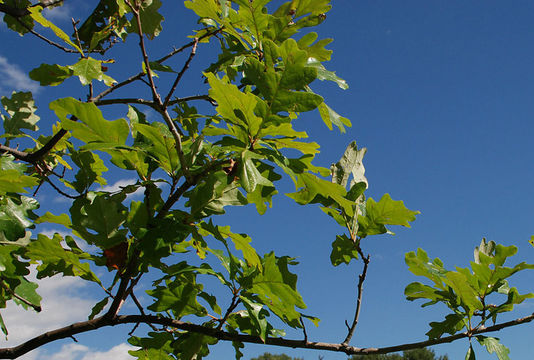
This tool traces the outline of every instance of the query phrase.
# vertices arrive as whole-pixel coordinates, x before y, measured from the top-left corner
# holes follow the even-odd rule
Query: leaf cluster
[[[430,322],[431,329],[427,333],[430,339],[436,339],[447,333],[452,335],[465,329],[468,334],[485,327],[490,320],[494,325],[499,315],[513,310],[514,305],[520,304],[526,299],[534,297],[532,293],[522,294],[514,287],[510,287],[508,279],[513,275],[523,270],[534,269],[534,265],[522,262],[511,267],[504,266],[507,259],[517,253],[517,246],[506,246],[484,239],[474,251],[474,260],[470,264],[470,268],[457,268],[453,270],[447,270],[442,261],[438,258],[431,260],[424,250],[420,249],[416,252],[406,254],[405,260],[411,272],[418,276],[426,277],[433,284],[429,285],[418,282],[413,282],[406,287],[405,294],[408,300],[422,299],[427,301],[421,307],[442,303],[447,306],[451,312],[442,322]],[[500,359],[508,359],[508,349],[499,343],[498,339],[484,336],[475,336],[476,340],[490,352],[496,352]],[[474,353],[471,346],[468,355],[474,357]]]

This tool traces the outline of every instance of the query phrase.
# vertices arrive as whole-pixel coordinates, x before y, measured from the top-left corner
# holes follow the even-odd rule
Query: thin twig
[[[110,87],[103,91],[99,94],[91,99],[95,102],[99,100],[103,97],[116,90],[134,81],[139,80],[143,77],[146,73],[142,71],[137,74],[131,76],[125,80],[114,85],[115,86]],[[155,62],[160,64],[164,62],[170,58],[195,44],[195,41],[191,41],[190,43],[186,44],[179,48],[172,51],[159,59],[155,60]],[[205,38],[216,34],[222,30],[222,28],[213,32],[204,34],[197,39],[200,41]],[[169,105],[182,101],[170,101]]]
[[[308,342],[308,338],[305,325],[304,321],[301,315],[300,319],[300,323],[301,321],[304,337],[304,342]]]
[[[241,301],[239,297],[239,291],[234,289],[233,294],[233,295],[230,306],[227,309],[223,317],[219,320],[219,324],[216,328],[217,330],[221,330],[228,318],[235,309],[239,304]]]
[[[193,46],[189,56],[181,70],[178,74],[170,90],[163,103],[163,107],[167,107],[169,103],[170,99],[173,95],[179,83],[185,72],[189,67],[190,63],[195,55],[199,39],[195,38]]]
[[[138,27],[139,45],[145,66],[147,76],[154,101],[159,107],[158,111],[162,116],[172,134],[175,141],[175,145],[182,171],[186,179],[190,179],[191,178],[182,147],[182,138],[183,134],[181,132],[176,126],[163,103],[157,89],[153,79],[152,72],[144,41],[144,37],[139,9],[134,7],[128,0],[124,1],[131,9],[134,15]]]
[[[85,196],[85,194],[82,194],[74,196],[66,193],[63,191],[58,187],[47,177],[46,178],[46,182],[50,184],[54,190],[55,190],[61,195],[74,200],[79,198]]]
[[[79,48],[82,49],[82,45],[80,40],[78,31],[77,26],[77,25],[79,22],[80,21],[75,21],[74,18],[71,18],[72,25],[74,30],[75,37]],[[86,55],[82,54],[83,57],[86,57],[84,56]]]
[[[201,41],[205,38],[208,37],[212,36],[220,32],[224,28],[220,28],[212,32],[208,32],[204,34],[196,39],[188,43],[177,49],[175,49],[168,54],[157,60],[155,61],[158,63],[162,63],[177,54]]]
[[[359,276],[357,296],[356,307],[354,318],[352,324],[349,328],[348,334],[342,344],[348,345],[354,333],[359,320],[359,317],[361,309],[363,289],[363,284],[365,280],[369,262],[370,262],[370,255],[365,257],[359,245],[357,245],[358,252],[362,258],[364,264],[362,272]],[[347,328],[349,323],[346,322]]]
[[[37,312],[41,312],[42,309],[41,306],[37,305],[34,304],[25,299],[18,295],[7,285],[3,279],[1,279],[0,282],[1,287],[5,289],[8,292],[15,298],[22,302],[26,305],[32,308]]]
[[[138,309],[142,315],[146,315],[142,306],[135,295],[132,288],[132,290],[130,292],[130,296],[134,302]],[[149,323],[148,325],[155,331],[157,332],[159,330],[153,324]],[[135,330],[135,329],[139,324],[138,322],[137,324],[131,332],[132,334]],[[130,332],[129,335],[131,336]]]
[[[116,84],[111,87],[109,87],[96,96],[89,100],[95,103],[97,103],[101,98],[118,89],[134,81],[139,80],[146,74],[143,72],[138,73],[138,74],[131,76],[125,80]]]
[[[225,161],[215,161],[211,163],[201,172],[192,177],[190,180],[186,180],[179,188],[168,197],[166,201],[157,214],[156,219],[160,219],[164,217],[175,203],[176,203],[187,190],[193,186],[195,186],[199,180],[212,171],[220,169],[229,163]]]

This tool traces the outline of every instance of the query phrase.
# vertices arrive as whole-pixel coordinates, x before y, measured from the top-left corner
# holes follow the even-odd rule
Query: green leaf
[[[459,331],[466,326],[466,321],[464,315],[460,314],[448,314],[443,322],[430,322],[431,329],[425,334],[431,339],[436,339],[440,338],[443,334],[448,333],[452,335],[456,334]]]
[[[213,214],[225,214],[224,206],[238,206],[248,204],[246,197],[239,191],[238,186],[223,170],[209,175],[204,181],[196,186],[193,190],[186,193],[185,196],[189,199],[185,205],[191,207],[191,212],[193,216],[200,217],[204,217]]]
[[[273,183],[262,175],[258,168],[263,164],[260,162],[254,162],[253,158],[254,159],[262,158],[247,149],[241,153],[241,159],[239,163],[240,171],[240,180],[243,187],[247,193],[255,190],[257,185],[267,186],[274,187]]]
[[[31,79],[39,82],[41,86],[56,86],[60,84],[65,80],[70,77],[74,75],[73,69],[69,66],[63,66],[56,64],[48,64],[42,63],[40,66],[30,71],[29,76]]]
[[[252,240],[248,235],[244,234],[237,234],[230,231],[230,226],[215,226],[209,223],[203,222],[201,225],[203,229],[207,231],[216,238],[220,240],[230,238],[234,244],[237,250],[242,251],[244,259],[249,265],[258,268],[261,272],[262,268],[261,261],[254,248],[249,244]]]
[[[203,285],[196,283],[196,278],[194,274],[190,273],[180,274],[174,281],[167,279],[164,286],[157,286],[152,290],[147,290],[147,294],[155,298],[155,302],[147,308],[156,312],[162,312],[171,311],[176,319],[189,315],[203,316],[207,315],[207,311],[202,305],[198,303],[197,298],[198,294],[202,291]]]
[[[149,338],[141,338],[133,336],[127,340],[131,345],[142,348],[134,351],[132,350],[128,351],[129,354],[140,360],[175,360],[176,358],[172,356],[173,350],[171,345],[174,341],[173,335],[168,332],[148,332]]]
[[[215,338],[211,337],[198,333],[189,332],[181,334],[177,340],[173,344],[174,351],[172,352],[179,355],[180,360],[201,360],[205,356],[209,355],[209,350],[208,345],[212,345],[217,343],[219,341]]]
[[[32,187],[38,184],[39,182],[37,178],[25,175],[23,174],[26,170],[26,166],[22,164],[18,164],[14,162],[14,157],[10,155],[0,155],[0,196],[9,192],[16,193],[28,192],[25,188]]]
[[[485,346],[489,354],[496,353],[499,360],[510,360],[508,355],[510,351],[507,347],[500,343],[498,338],[488,337],[478,335],[480,336],[476,336],[477,341],[483,346]]]
[[[472,345],[470,345],[467,352],[465,359],[466,360],[476,360],[475,353],[472,347]]]
[[[412,273],[417,276],[423,276],[433,281],[436,286],[441,290],[445,290],[446,288],[443,284],[443,280],[448,271],[444,268],[443,263],[438,257],[433,260],[431,262],[427,254],[424,250],[419,248],[417,251],[417,253],[413,252],[406,253],[405,257],[405,261],[409,268]]]
[[[449,271],[445,276],[444,280],[443,278],[444,283],[451,287],[454,291],[459,297],[463,305],[470,314],[477,310],[483,310],[483,305],[479,299],[477,291],[472,287],[464,274],[457,272]]]
[[[94,305],[88,318],[90,320],[94,319],[99,313],[101,313],[107,304],[110,298],[109,297],[105,297],[105,298]]]
[[[100,110],[92,103],[84,103],[72,98],[61,98],[50,103],[50,107],[56,114],[61,121],[62,128],[73,132],[73,136],[86,143],[96,142],[103,143],[108,143],[120,145],[124,145],[129,133],[129,127],[127,122],[123,119],[112,121],[104,119]],[[74,121],[67,118],[68,114],[74,115],[80,121]]]
[[[35,283],[29,281],[22,277],[20,279],[21,283],[14,290],[15,294],[20,298],[24,299],[26,302],[20,301],[15,298],[13,299],[26,309],[30,308],[25,302],[32,304],[33,306],[31,307],[33,310],[40,311],[41,307],[40,303],[42,299],[40,295],[36,291],[38,285]]]
[[[351,216],[354,212],[352,207],[353,203],[345,198],[346,190],[340,185],[322,179],[312,174],[306,173],[298,175],[297,187],[302,187],[298,192],[287,194],[286,195],[294,200],[299,204],[304,205],[313,202],[321,202],[320,197],[333,200],[344,210],[347,215]]]
[[[76,276],[89,281],[95,282],[99,284],[101,283],[98,277],[91,271],[88,263],[83,263],[79,260],[87,259],[88,255],[84,253],[78,255],[74,250],[65,249],[61,244],[63,238],[56,232],[53,237],[49,239],[46,235],[39,234],[36,240],[33,241],[28,245],[25,257],[35,262],[41,263],[37,266],[38,274],[38,278],[50,277],[59,274],[66,276]]]
[[[139,123],[132,125],[132,127],[135,131],[143,135],[146,140],[142,140],[148,145],[143,146],[151,156],[169,175],[173,175],[180,167],[180,164],[176,147],[176,143],[168,128],[157,123],[150,125]]]
[[[89,57],[80,59],[76,64],[69,66],[72,71],[72,75],[76,76],[80,79],[81,84],[85,86],[91,84],[93,80],[103,81],[107,86],[112,86],[116,81],[112,78],[104,73],[102,69],[102,65],[103,61],[94,59]]]
[[[72,152],[71,157],[72,161],[79,167],[79,171],[75,174],[75,181],[71,183],[80,194],[86,192],[93,183],[96,182],[102,185],[106,185],[106,180],[101,175],[108,170],[99,156],[95,153],[87,151],[82,151],[80,152]]]
[[[32,221],[37,217],[31,212],[39,207],[38,202],[32,198],[21,196],[7,197],[9,196],[0,196],[0,242],[14,242],[21,238],[26,237],[26,229],[34,226]]]
[[[7,26],[14,31],[18,32],[20,35],[24,35],[34,28],[34,22],[32,18],[28,15],[16,18],[6,13],[3,19]],[[33,4],[28,0],[3,0],[2,2],[9,6],[19,9],[23,9],[27,8]]]
[[[100,0],[98,4],[91,14],[78,29],[78,35],[83,47],[89,50],[96,49],[101,50],[106,42],[110,42],[113,36],[117,36],[125,40],[127,34],[123,30],[129,22],[124,15],[130,10],[123,0],[114,1],[104,0]]]
[[[337,235],[335,240],[332,244],[332,251],[330,257],[331,262],[333,266],[337,266],[342,263],[349,264],[352,259],[358,259],[359,255],[355,243],[351,240],[345,235]]]
[[[368,185],[367,180],[364,175],[365,171],[363,164],[363,158],[367,152],[367,148],[358,149],[355,140],[349,144],[340,160],[331,166],[332,176],[332,182],[340,185],[346,188],[349,177],[352,173],[353,178],[349,187],[350,189],[356,183],[360,183],[362,182]]]
[[[360,237],[371,235],[388,233],[388,231],[385,225],[399,225],[407,227],[411,227],[409,223],[415,220],[415,216],[421,212],[417,211],[411,211],[405,207],[403,201],[396,201],[392,200],[389,194],[384,194],[380,201],[376,203],[371,197],[367,200],[365,216],[359,216],[358,221],[359,226],[358,233]]]
[[[289,258],[285,257],[279,258],[275,257],[274,253],[269,253],[264,256],[263,263],[263,271],[255,276],[252,281],[252,286],[249,291],[258,295],[259,299],[283,321],[292,327],[297,328],[301,327],[300,318],[300,313],[294,309],[299,308],[304,309],[306,306],[301,296],[296,289],[296,275],[289,272],[287,267]]]
[[[210,85],[209,95],[218,103],[217,112],[227,121],[233,124],[244,128],[251,137],[256,137],[260,129],[262,120],[254,112],[258,100],[254,94],[241,92],[235,85],[229,83],[227,78],[220,80],[213,74],[207,72],[206,76]]]
[[[36,124],[40,118],[35,113],[37,109],[31,92],[13,92],[11,98],[8,98],[2,95],[1,102],[4,109],[9,116],[2,116],[4,124],[4,130],[6,134],[15,135],[22,134],[21,129],[28,129],[34,131],[38,130]]]
[[[341,116],[331,108],[323,102],[318,105],[318,110],[321,117],[324,122],[331,131],[332,129],[332,124],[336,125],[339,129],[341,133],[345,133],[345,126],[351,127],[351,121],[346,118]]]
[[[251,321],[254,330],[251,334],[259,336],[264,343],[271,327],[266,318],[268,312],[264,309],[262,304],[255,303],[246,297],[240,295],[240,298],[248,313],[248,317]]]
[[[312,67],[317,69],[317,79],[324,81],[324,80],[331,81],[335,82],[341,89],[345,90],[349,87],[345,80],[338,77],[333,71],[329,71],[324,67],[320,61],[312,57],[310,57],[307,62],[308,66]]]
[[[151,40],[160,34],[162,28],[161,23],[163,22],[164,18],[158,11],[162,4],[160,0],[150,0],[142,3],[143,5],[140,10],[140,17],[143,34],[147,36]],[[135,20],[131,22],[131,26],[128,31],[130,32],[139,33],[137,22]]]
[[[73,42],[71,41],[69,36],[62,30],[44,17],[41,12],[43,8],[42,6],[37,6],[33,7],[29,7],[28,10],[30,12],[30,16],[38,23],[44,27],[49,28],[54,32],[56,36],[63,40],[66,43],[70,45],[77,50],[83,55],[83,51]]]
[[[127,229],[120,229],[127,217],[127,209],[122,203],[125,197],[124,193],[112,196],[105,194],[88,193],[87,198],[80,198],[74,201],[73,205],[70,210],[72,222],[72,229],[76,231],[78,235],[91,244],[95,244],[103,249],[107,249],[126,241],[126,237]]]

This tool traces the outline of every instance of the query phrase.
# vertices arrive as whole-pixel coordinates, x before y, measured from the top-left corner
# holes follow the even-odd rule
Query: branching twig
[[[189,56],[181,70],[176,77],[176,78],[170,90],[163,103],[163,107],[167,107],[170,101],[170,99],[173,95],[179,83],[185,72],[189,67],[190,63],[195,55],[199,39],[195,38],[193,47]]]
[[[145,72],[140,72],[137,74],[131,76],[125,80],[116,84],[112,87],[110,87],[103,91],[99,94],[91,99],[92,101],[96,102],[101,99],[105,96],[114,91],[134,81],[139,80],[145,75]],[[186,44],[179,48],[172,51],[166,55],[159,59],[155,60],[155,62],[160,64],[164,62],[170,58],[195,44],[195,41],[191,41],[190,43]],[[197,39],[200,41],[205,38],[216,34],[223,29],[217,29],[216,31],[204,34]],[[180,101],[173,101],[175,100],[169,102],[169,106],[177,102],[182,102]]]
[[[156,217],[158,219],[163,218],[168,212],[171,208],[181,197],[188,189],[197,184],[200,179],[210,172],[224,167],[227,162],[223,161],[217,161],[210,164],[201,172],[192,177],[190,180],[186,180],[178,189],[169,196],[164,204],[159,211]]]
[[[239,297],[239,290],[235,289],[233,292],[233,295],[230,306],[227,309],[223,317],[219,320],[219,324],[216,328],[217,330],[221,330],[224,324],[228,318],[235,309],[239,304],[241,301]]]
[[[182,172],[187,180],[191,178],[182,147],[182,133],[176,126],[163,103],[155,85],[153,78],[149,60],[144,41],[144,37],[139,9],[135,7],[127,0],[124,2],[129,6],[133,13],[138,27],[139,45],[145,66],[147,76],[154,101],[159,107],[158,111],[163,116],[164,120],[172,134],[175,141],[175,145]]]
[[[348,345],[355,331],[358,322],[361,309],[363,289],[363,284],[365,280],[367,271],[368,265],[370,261],[370,255],[365,257],[359,245],[356,245],[359,253],[364,263],[363,269],[361,274],[359,275],[358,290],[355,313],[353,321],[349,328],[347,321],[346,324],[348,328],[348,333],[345,339],[341,344]]]

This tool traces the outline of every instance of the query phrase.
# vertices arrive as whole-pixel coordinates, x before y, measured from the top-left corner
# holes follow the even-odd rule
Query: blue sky
[[[482,237],[519,247],[519,254],[511,260],[534,262],[534,249],[526,242],[534,232],[533,150],[532,145],[534,106],[534,25],[534,3],[526,1],[422,1],[338,0],[319,31],[321,37],[332,37],[333,60],[326,66],[348,82],[350,89],[343,91],[333,84],[313,83],[312,88],[324,95],[329,105],[353,122],[353,127],[344,134],[326,129],[317,113],[304,114],[297,125],[322,145],[316,164],[327,167],[338,159],[349,142],[355,140],[369,150],[364,160],[370,187],[367,194],[375,199],[387,192],[396,200],[403,200],[408,208],[422,211],[411,229],[393,229],[398,235],[371,238],[363,243],[364,252],[371,252],[371,262],[365,286],[363,310],[357,332],[351,344],[357,346],[383,346],[423,340],[430,321],[442,321],[444,308],[420,309],[419,304],[406,301],[403,294],[405,285],[418,280],[404,266],[404,253],[422,247],[433,257],[440,257],[448,267],[466,267]],[[274,249],[278,255],[291,255],[298,258],[299,287],[308,305],[308,312],[322,319],[320,328],[307,327],[309,339],[339,343],[345,336],[344,320],[352,319],[359,265],[332,267],[329,261],[331,244],[339,230],[337,225],[317,208],[298,206],[280,195],[266,215],[258,216],[252,207],[234,209],[228,212],[228,222],[234,231],[250,233],[260,254]],[[73,61],[38,44],[33,38],[9,33],[2,24],[0,28],[0,91],[7,95],[12,90],[35,86],[22,75],[43,62]],[[49,357],[65,346],[80,359],[94,351],[104,352],[122,344],[129,329],[106,330],[104,342],[98,333],[77,337],[87,349],[73,348],[71,340],[47,347]],[[164,25],[174,29],[151,50],[157,56],[184,42],[182,35],[194,26],[195,15],[176,2]],[[528,359],[532,325],[527,324],[494,335],[510,348],[512,359]],[[99,299],[93,290],[75,286],[63,279],[49,295],[71,300],[69,310],[84,319],[83,305],[89,298]],[[47,103],[58,96],[68,96],[76,84],[72,82],[63,87],[42,89],[36,93],[44,130],[54,121],[47,109]],[[203,91],[196,71],[211,61],[212,51],[202,46],[187,79],[185,95]],[[317,352],[246,345],[245,360],[266,351],[316,359]],[[465,340],[454,344],[435,347],[436,352],[457,359],[463,358],[468,345]],[[70,17],[88,5],[79,1],[68,0],[58,23],[69,29]],[[232,347],[228,344],[214,346],[209,359],[232,358]],[[534,278],[534,274],[526,274],[511,282],[525,293]],[[517,308],[517,317],[533,313],[534,302],[526,302]],[[10,309],[14,324],[30,323],[19,312]],[[496,359],[477,346],[477,359]],[[53,193],[40,193],[41,203],[53,202]],[[140,61],[133,47],[131,68],[138,69]],[[343,354],[321,353],[325,359],[346,359]],[[62,324],[58,314],[52,314],[45,324]],[[47,59],[30,56],[35,46]],[[290,183],[283,183],[281,192],[293,191]],[[46,358],[44,352],[26,358]],[[297,332],[289,337],[298,338],[303,335]],[[126,180],[118,173],[115,181]],[[49,305],[57,310],[60,302]]]

